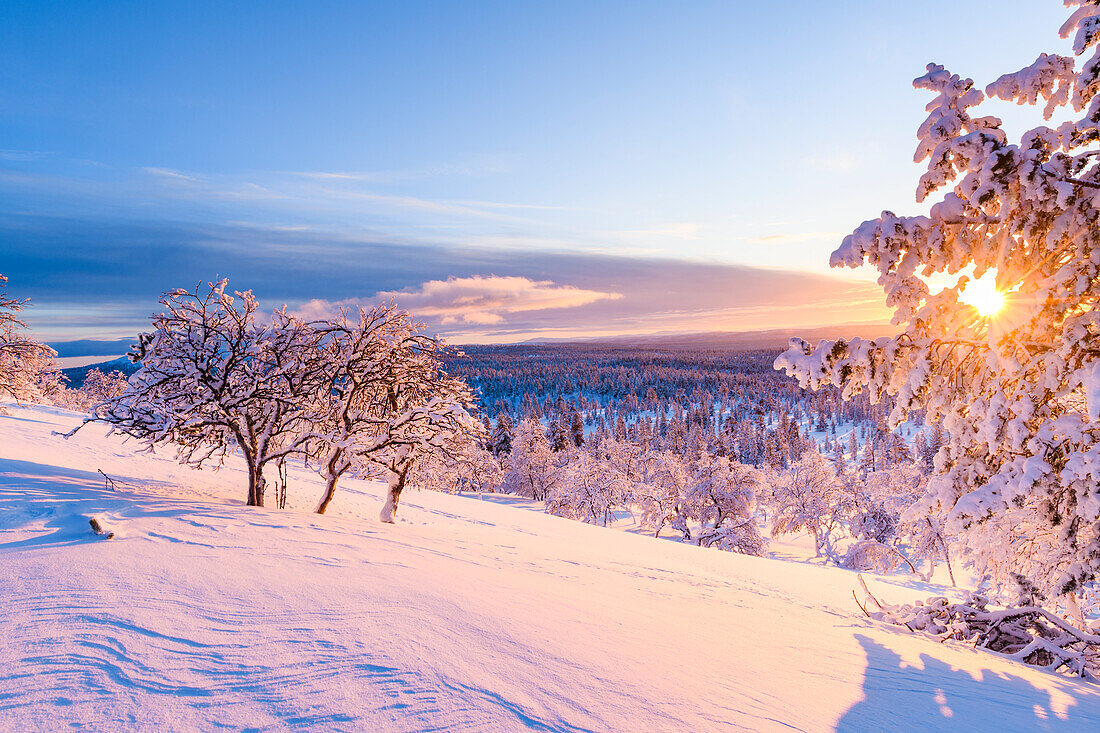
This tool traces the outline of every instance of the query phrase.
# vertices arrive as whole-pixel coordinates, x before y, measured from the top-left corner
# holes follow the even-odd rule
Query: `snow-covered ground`
[[[941,644],[865,620],[853,602],[854,573],[802,563],[747,557],[587,525],[521,509],[507,497],[470,498],[428,493],[408,495],[395,526],[378,523],[379,486],[347,481],[326,517],[308,513],[321,488],[305,471],[291,472],[290,510],[242,507],[243,477],[234,463],[219,471],[191,471],[164,455],[150,456],[92,426],[67,442],[51,433],[75,425],[77,415],[53,408],[12,407],[0,420],[0,731],[47,730],[554,730],[1068,730],[1100,730],[1100,689],[953,644]],[[935,590],[902,578],[867,577],[872,588],[888,599],[921,597]],[[91,533],[87,519],[96,514],[116,536],[109,541]],[[118,482],[111,490],[98,469]]]

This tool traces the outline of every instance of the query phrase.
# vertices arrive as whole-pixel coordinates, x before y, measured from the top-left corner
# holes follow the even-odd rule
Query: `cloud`
[[[749,239],[749,241],[762,242],[803,241],[809,240],[839,238],[844,233],[837,231],[825,231],[827,232],[783,233],[760,236]]]
[[[177,181],[195,182],[199,180],[196,177],[187,175],[179,171],[171,169],[158,167],[143,167],[141,170],[146,173],[155,176],[169,179]]]
[[[615,236],[630,238],[650,238],[699,239],[703,226],[696,222],[675,222],[644,229],[622,230],[609,233]]]
[[[476,275],[471,277],[450,277],[445,280],[429,280],[418,287],[395,291],[378,291],[369,302],[393,300],[416,316],[446,326],[460,324],[485,326],[505,323],[505,315],[559,309],[576,308],[604,300],[616,300],[624,297],[619,293],[583,289],[569,285],[561,285],[549,280],[537,281],[521,276]],[[351,299],[335,302],[314,299],[295,309],[295,314],[307,318],[325,318],[342,307],[367,304],[362,299]]]
[[[42,151],[7,149],[0,149],[0,160],[16,162],[29,162],[36,161],[53,153]]]
[[[530,246],[503,250],[478,247],[416,245],[377,238],[370,234],[337,236],[317,230],[298,231],[295,226],[259,227],[251,223],[190,225],[182,222],[143,222],[9,214],[0,216],[0,240],[5,242],[4,274],[11,276],[10,291],[35,303],[24,315],[35,333],[50,339],[123,337],[147,328],[159,294],[174,287],[190,287],[219,275],[228,277],[232,288],[253,289],[265,310],[286,304],[308,318],[328,318],[339,306],[372,305],[392,297],[427,323],[429,331],[457,343],[519,341],[538,336],[583,336],[815,326],[888,319],[881,290],[875,283],[813,273],[708,262],[587,253],[546,252]]]
[[[543,211],[563,211],[572,210],[571,207],[552,205],[489,201],[480,200],[474,201],[457,200],[448,202],[456,205],[480,208],[521,209]]]
[[[288,171],[287,175],[320,180],[349,180],[354,181],[373,180],[382,176],[378,174],[362,172],[337,172],[315,171]]]

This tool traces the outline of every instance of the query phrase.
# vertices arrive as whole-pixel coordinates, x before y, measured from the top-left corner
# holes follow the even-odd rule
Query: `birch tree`
[[[191,290],[176,289],[165,294],[160,301],[164,310],[152,318],[153,331],[142,335],[128,357],[140,365],[124,392],[96,406],[83,425],[96,420],[108,423],[113,431],[145,442],[149,450],[161,445],[173,445],[181,463],[199,467],[211,463],[220,465],[229,451],[239,453],[247,469],[247,506],[263,506],[266,483],[264,467],[300,449],[302,443],[294,439],[324,383],[317,333],[280,311],[264,326],[257,318],[258,304],[251,291],[226,293],[227,281],[223,279]]]

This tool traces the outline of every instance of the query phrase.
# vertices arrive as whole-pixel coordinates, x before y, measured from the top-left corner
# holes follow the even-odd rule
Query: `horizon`
[[[984,18],[985,3],[942,6],[1022,42],[990,48],[936,32],[936,10],[854,3],[831,7],[805,2],[774,8],[704,2],[673,8],[655,4],[556,5],[553,9],[487,3],[474,12],[445,3],[419,7],[268,4],[262,16],[214,4],[172,9],[123,4],[94,8],[7,4],[0,61],[6,70],[0,157],[0,228],[9,295],[32,299],[25,319],[36,337],[48,341],[122,338],[145,327],[162,291],[225,276],[233,289],[253,290],[267,310],[282,305],[317,318],[344,306],[393,299],[454,344],[827,327],[851,322],[887,324],[890,314],[871,270],[829,271],[829,254],[851,230],[883,209],[920,214],[912,193],[920,167],[912,163],[913,135],[928,98],[910,84],[930,60],[985,85],[1001,70],[1029,64],[1063,20],[1060,4],[1010,3],[1014,11]],[[1008,125],[1027,125],[1024,112],[993,101]]]

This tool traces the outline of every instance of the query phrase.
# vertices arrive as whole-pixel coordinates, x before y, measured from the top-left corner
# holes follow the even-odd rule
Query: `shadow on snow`
[[[139,496],[123,488],[106,489],[104,477],[99,473],[0,457],[0,531],[18,530],[44,521],[43,527],[54,531],[32,537],[0,543],[0,550],[87,543],[102,540],[90,529],[89,518],[95,513],[120,513],[128,518],[151,517],[180,517],[204,506],[197,503],[176,500],[158,499],[150,500],[148,496]],[[164,483],[145,479],[111,476],[116,482],[145,490]]]
[[[1080,685],[1089,688],[1087,683],[1054,677],[1052,682],[1066,694],[1058,704],[1053,695],[1018,676],[984,670],[978,678],[927,654],[920,654],[920,666],[905,664],[898,653],[862,634],[855,634],[868,659],[863,684],[864,699],[850,708],[838,722],[836,730],[843,733],[859,733],[872,730],[899,730],[908,729],[978,731],[986,730],[1077,731],[1100,729],[1100,710],[1093,706],[1086,710],[1075,707]]]

